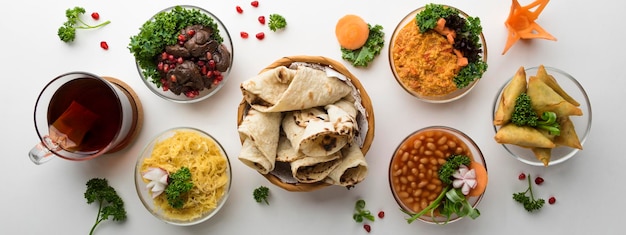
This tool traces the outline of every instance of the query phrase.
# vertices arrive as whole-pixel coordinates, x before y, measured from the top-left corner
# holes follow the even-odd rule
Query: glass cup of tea
[[[66,159],[78,161],[91,159],[106,153],[117,151],[127,143],[137,126],[138,113],[136,101],[133,97],[134,92],[128,91],[129,87],[120,85],[120,81],[113,78],[105,78],[86,72],[70,72],[58,76],[48,83],[40,93],[35,105],[34,114],[35,129],[41,141],[33,147],[29,153],[30,159],[36,164],[41,164],[56,156]]]

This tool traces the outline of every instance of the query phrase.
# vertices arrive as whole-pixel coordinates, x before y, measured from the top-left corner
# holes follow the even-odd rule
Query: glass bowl
[[[142,203],[151,214],[162,221],[173,225],[184,226],[194,225],[206,221],[218,213],[227,200],[231,186],[232,174],[230,161],[225,151],[218,141],[202,130],[186,127],[179,127],[166,130],[155,136],[146,146],[137,160],[134,174],[136,191]],[[182,197],[185,201],[182,209],[176,209],[167,202],[166,192],[163,192],[154,199],[152,190],[147,186],[151,181],[144,178],[144,174],[147,170],[156,168],[167,171],[170,175],[183,167],[187,167],[191,172],[191,181],[194,187]],[[170,183],[172,178],[167,178]],[[187,200],[191,197],[195,200]]]
[[[418,130],[410,134],[398,145],[391,158],[388,172],[390,188],[395,200],[402,210],[408,214],[417,214],[432,202],[442,191],[445,187],[439,178],[438,171],[451,154],[463,154],[470,157],[472,161],[484,167],[486,176],[487,168],[486,162],[481,151],[477,145],[469,136],[454,128],[443,126],[430,126]],[[416,219],[426,223],[435,224],[450,223],[462,219],[454,213],[446,222],[446,217],[439,215],[433,216],[429,212]],[[484,196],[485,191],[470,192],[466,197],[469,204],[475,209]],[[487,185],[483,184],[485,190]]]
[[[177,5],[162,10],[153,16],[140,28],[140,32],[131,38],[129,48],[135,57],[136,66],[143,83],[156,95],[167,100],[179,103],[192,103],[204,100],[218,92],[228,80],[233,62],[233,46],[230,34],[220,19],[210,12],[200,7],[184,5]],[[154,34],[154,30],[166,16],[176,16],[183,19],[196,19],[188,22],[180,23],[179,28],[173,37],[175,48],[169,42],[162,46],[155,42],[164,42],[163,36]],[[211,34],[197,28],[191,34],[185,28],[200,21],[205,22],[203,26],[217,29]],[[163,46],[161,50],[155,50],[145,45],[152,45],[144,41],[152,36],[153,47]],[[204,40],[193,36],[209,34],[208,39]],[[168,53],[164,54],[166,46],[170,46]],[[180,78],[188,76],[189,80]],[[183,35],[182,42],[179,36]],[[202,34],[194,32],[202,31]]]
[[[403,79],[402,71],[398,69],[400,63],[396,61],[394,54],[396,54],[396,46],[401,45],[406,47],[416,43],[398,42],[399,38],[403,38],[401,33],[407,24],[416,24],[415,19],[417,14],[425,9],[425,6],[412,11],[401,20],[396,27],[390,39],[389,54],[388,54],[390,66],[395,79],[402,88],[411,95],[423,101],[431,103],[445,103],[457,100],[469,93],[476,85],[480,79],[480,76],[466,86],[460,89],[457,88],[449,93],[443,94],[423,94],[423,92],[417,91],[412,87],[414,87],[421,84],[415,84],[411,85],[403,82],[404,78]],[[479,36],[482,51],[480,59],[486,63],[487,59],[487,48],[484,36],[482,32]],[[453,8],[459,11],[461,17],[466,18],[469,15],[460,10],[451,6],[446,6],[452,8]],[[406,56],[412,54],[405,51],[412,52],[416,50],[403,50],[402,55]],[[423,59],[415,61],[411,61],[412,64],[424,63]],[[415,52],[415,54],[420,52]]]
[[[563,89],[573,98],[580,103],[579,108],[583,111],[583,116],[570,116],[570,119],[573,123],[581,145],[583,145],[587,138],[591,128],[592,120],[592,114],[591,105],[587,94],[582,86],[574,77],[562,70],[552,67],[544,66],[548,74],[552,75]],[[514,158],[526,164],[536,166],[544,166],[543,162],[537,159],[531,149],[509,144],[503,144],[504,149]],[[561,146],[552,149],[550,159],[548,166],[559,164],[571,158],[580,150],[575,148]],[[511,79],[510,77],[502,86],[497,93],[493,103],[492,116],[492,120],[494,120],[500,97],[504,88],[510,83]],[[539,67],[525,68],[526,77],[533,76],[537,73]],[[501,127],[494,125],[493,128],[496,133]]]

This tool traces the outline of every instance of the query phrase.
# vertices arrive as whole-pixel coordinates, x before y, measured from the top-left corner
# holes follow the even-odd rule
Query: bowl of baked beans
[[[479,213],[476,208],[483,197],[486,188],[487,178],[487,168],[485,160],[479,147],[468,135],[454,128],[443,126],[430,126],[418,130],[410,134],[402,141],[394,152],[389,165],[389,183],[394,198],[402,211],[411,216],[407,221],[419,220],[428,223],[435,224],[448,223],[456,221],[464,217],[454,213],[449,216],[442,214],[443,202],[447,199],[446,192],[454,189],[453,184],[443,182],[439,176],[444,165],[454,157],[459,155],[466,156],[471,162],[468,169],[475,169],[475,178],[478,186],[470,189],[468,194],[463,195],[465,205],[472,208],[465,208]]]

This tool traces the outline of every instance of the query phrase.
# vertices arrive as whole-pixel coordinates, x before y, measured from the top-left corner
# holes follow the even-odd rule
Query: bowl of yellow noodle
[[[138,158],[135,168],[135,182],[136,190],[141,201],[148,211],[157,218],[169,224],[184,226],[193,225],[203,222],[214,216],[226,202],[230,191],[232,175],[230,161],[225,151],[218,141],[208,133],[198,129],[186,127],[178,127],[162,131],[148,143]],[[188,185],[185,190],[180,191],[180,185]],[[184,170],[186,177],[179,177]],[[155,173],[159,177],[154,177]]]

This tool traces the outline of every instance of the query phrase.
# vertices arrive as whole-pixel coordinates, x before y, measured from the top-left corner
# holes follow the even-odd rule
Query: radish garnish
[[[152,197],[154,198],[160,195],[164,191],[168,184],[168,179],[169,175],[168,172],[161,168],[157,168],[151,167],[146,171],[142,173],[143,178],[150,181],[146,186],[146,188],[150,190],[152,193]]]

